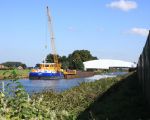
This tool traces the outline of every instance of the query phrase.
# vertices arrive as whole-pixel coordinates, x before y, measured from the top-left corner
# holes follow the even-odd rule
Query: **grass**
[[[79,120],[91,120],[89,119],[98,120],[149,120],[150,118],[150,113],[147,102],[145,100],[140,88],[137,77],[136,73],[134,73],[127,77],[126,77],[117,83],[115,84],[110,88],[103,94],[98,96],[98,97],[85,111],[81,112],[79,116],[78,117]]]
[[[146,101],[145,101],[140,88],[138,84],[138,82],[135,72],[134,74],[130,74],[126,76],[113,78],[109,78],[97,81],[90,83],[83,83],[79,86],[71,89],[59,94],[54,93],[46,92],[42,94],[43,97],[44,98],[42,102],[47,104],[47,108],[51,110],[61,111],[64,110],[68,112],[69,112],[69,114],[74,116],[74,118],[84,120],[92,120],[90,119],[97,120],[129,120],[146,119],[150,118],[150,115],[147,106]],[[35,99],[40,98],[41,94],[37,94],[35,98]]]
[[[31,70],[26,69],[22,70],[15,69],[13,70],[0,70],[0,78],[1,80],[6,79],[14,79],[13,76],[14,74],[11,73],[15,72],[15,74],[16,74],[18,78],[27,78],[30,71]]]
[[[128,72],[128,70],[122,69],[110,69],[108,70],[98,70],[93,73],[98,74],[104,74],[116,72]]]
[[[45,92],[38,94],[34,95],[33,98],[33,99],[37,99],[38,98],[42,95],[44,99],[43,98],[42,102],[47,104],[48,108],[48,109],[53,110],[59,111],[63,110],[67,111],[71,114],[75,115],[76,116],[82,111],[83,111],[96,99],[97,95],[104,93],[104,92],[116,82],[120,79],[118,78],[107,78],[109,79],[104,79],[102,80],[89,83],[83,83],[79,86],[75,87],[71,89],[61,93]]]
[[[61,93],[57,93],[50,91],[45,91],[42,93],[37,93],[30,97],[27,93],[26,94],[20,84],[16,81],[17,86],[16,87],[16,91],[13,91],[13,96],[7,96],[1,92],[0,95],[0,119],[14,119],[18,120],[22,119],[37,120],[73,120],[77,119],[82,120],[145,120],[150,118],[149,110],[141,92],[137,79],[135,72],[134,74],[129,74],[124,76],[120,76],[115,78],[110,78],[94,81],[96,82],[83,83],[78,86],[66,91]],[[9,84],[7,88],[10,88]]]

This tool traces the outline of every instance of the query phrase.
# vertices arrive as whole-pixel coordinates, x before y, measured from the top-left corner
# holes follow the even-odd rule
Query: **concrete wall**
[[[140,56],[139,59],[137,67],[138,67],[138,71],[139,83],[141,84],[143,92],[145,95],[149,103],[150,103],[150,31],[146,42],[146,43]]]

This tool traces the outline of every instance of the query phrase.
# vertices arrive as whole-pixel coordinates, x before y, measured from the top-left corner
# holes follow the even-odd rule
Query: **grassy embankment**
[[[144,99],[139,86],[138,83],[137,78],[135,73],[130,75],[122,77],[110,78],[97,81],[90,83],[84,83],[77,87],[75,87],[70,90],[64,92],[60,94],[54,94],[49,92],[43,93],[43,104],[47,105],[50,111],[54,110],[56,111],[60,111],[64,110],[68,112],[68,114],[73,116],[73,118],[76,118],[82,120],[112,120],[112,119],[117,120],[130,120],[145,119],[150,118],[150,115],[147,106],[146,102]],[[40,95],[36,95],[35,99],[39,98]]]
[[[128,70],[123,69],[125,70],[121,69],[111,69],[107,70],[98,70],[93,72],[96,74],[106,74],[116,72],[128,72]]]
[[[0,80],[7,79],[13,79],[14,73],[13,75],[13,71],[18,77],[19,78],[28,78],[28,75],[30,70],[26,69],[22,70],[15,69],[13,70],[0,70]]]
[[[49,91],[33,95],[30,99],[23,89],[20,90],[21,86],[18,85],[19,90],[13,94],[16,98],[6,97],[2,93],[0,96],[1,100],[0,107],[1,105],[0,114],[0,120],[5,118],[10,119],[32,119],[32,120],[36,119],[40,120],[44,119],[49,120],[71,120],[75,119],[86,120],[90,119],[95,120],[137,120],[146,119],[150,118],[150,115],[147,106],[140,89],[137,79],[136,74],[132,74],[127,76],[122,77],[110,78],[97,81],[89,83],[83,83],[79,86],[73,88],[64,92],[60,93],[49,92]]]
[[[123,78],[117,82],[114,83],[107,91],[102,94],[99,94],[94,102],[87,108],[82,112],[78,115],[78,119],[81,120],[124,120],[149,120],[150,118],[150,110],[146,101],[143,96],[141,87],[139,86],[138,81],[137,74],[135,73],[132,74]]]

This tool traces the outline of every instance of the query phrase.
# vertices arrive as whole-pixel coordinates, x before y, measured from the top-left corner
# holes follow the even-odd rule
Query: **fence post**
[[[2,90],[4,93],[5,89],[5,85],[3,80],[2,85]]]

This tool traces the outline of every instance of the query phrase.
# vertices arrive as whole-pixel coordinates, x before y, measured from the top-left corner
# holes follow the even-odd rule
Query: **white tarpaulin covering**
[[[136,64],[131,62],[121,61],[123,60],[118,60],[104,59],[100,59],[98,60],[94,60],[83,62],[84,66],[84,68],[85,70],[90,69],[108,69],[112,67],[116,67],[127,68],[132,68],[136,67]]]

